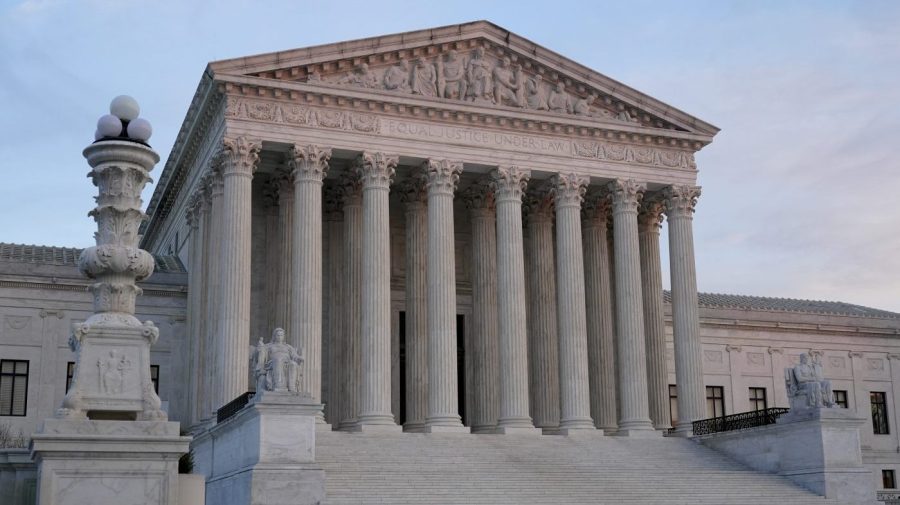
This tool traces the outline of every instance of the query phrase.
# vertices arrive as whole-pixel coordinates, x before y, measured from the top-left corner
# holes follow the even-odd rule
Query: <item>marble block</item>
[[[193,443],[195,472],[206,476],[206,503],[212,505],[247,505],[264,503],[268,505],[311,505],[320,503],[325,497],[324,472],[315,462],[316,416],[323,406],[304,395],[267,391],[233,416],[197,435]]]
[[[187,451],[191,438],[179,436],[179,424],[175,422],[153,421],[113,421],[46,419],[41,429],[32,436],[31,457],[41,468],[38,476],[37,505],[108,505],[177,505],[178,481],[178,458]]]

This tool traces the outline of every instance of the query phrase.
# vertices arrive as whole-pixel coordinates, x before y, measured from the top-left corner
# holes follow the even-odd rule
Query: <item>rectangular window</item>
[[[896,489],[895,470],[882,470],[882,489]]]
[[[154,387],[155,392],[159,395],[159,365],[150,365],[150,371],[151,381]],[[68,362],[67,365],[66,388],[66,393],[70,388],[73,380],[75,363],[73,362]]]
[[[833,390],[834,396],[834,400],[837,405],[843,408],[848,408],[848,392],[845,390]]]
[[[670,413],[672,426],[676,426],[678,417],[677,400],[677,385],[668,385]]]
[[[751,387],[749,390],[749,395],[750,407],[752,411],[759,411],[767,409],[767,405],[766,388],[762,387]]]
[[[706,386],[707,414],[709,418],[725,416],[724,397],[724,386]]]
[[[27,395],[28,383],[29,361],[25,360],[0,360],[0,416],[25,416],[27,408]]]
[[[886,394],[883,392],[870,392],[870,399],[874,434],[889,434],[888,413],[887,414]]]

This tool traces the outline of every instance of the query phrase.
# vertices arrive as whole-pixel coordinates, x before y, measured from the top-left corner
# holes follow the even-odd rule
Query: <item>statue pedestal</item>
[[[316,415],[323,405],[313,402],[309,396],[265,391],[244,408],[226,420],[195,436],[192,446],[194,452],[195,472],[206,476],[207,486],[206,503],[217,505],[247,505],[263,503],[267,505],[313,505],[322,502],[325,496],[325,473],[315,462],[315,447]]]
[[[190,437],[179,436],[178,422],[154,421],[109,421],[62,419],[46,419],[41,427],[32,437],[31,451],[33,460],[39,465],[38,484],[38,505],[120,505],[125,503],[147,505],[177,505],[178,483],[178,459],[188,448]]]
[[[851,410],[839,408],[810,408],[791,411],[778,419],[775,426],[780,432],[780,461],[778,473],[827,498],[850,504],[877,504],[873,478],[870,471],[862,465],[859,429],[866,421]]]

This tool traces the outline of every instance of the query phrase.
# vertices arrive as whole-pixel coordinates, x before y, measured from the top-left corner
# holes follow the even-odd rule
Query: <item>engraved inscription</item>
[[[481,130],[434,124],[393,120],[384,120],[385,132],[390,135],[411,138],[446,140],[467,145],[477,144],[490,147],[507,148],[554,154],[571,154],[571,144],[564,140],[556,140],[512,133]]]

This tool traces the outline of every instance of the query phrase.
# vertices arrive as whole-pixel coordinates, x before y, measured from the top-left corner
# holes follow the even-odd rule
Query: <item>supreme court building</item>
[[[686,441],[661,437],[691,435],[691,421],[788,405],[783,372],[805,353],[820,356],[839,403],[871,419],[860,431],[863,460],[881,490],[890,490],[900,469],[900,415],[900,314],[844,303],[698,293],[692,227],[700,192],[695,154],[711,142],[719,129],[490,23],[478,22],[214,62],[206,68],[148,206],[141,247],[155,255],[158,272],[142,284],[137,314],[159,326],[160,339],[150,356],[154,381],[170,417],[198,435],[217,422],[217,410],[255,388],[250,362],[253,346],[280,327],[304,356],[301,388],[319,402],[317,455],[335,503],[355,503],[353,489],[375,489],[388,473],[361,478],[349,461],[358,461],[360,472],[385,464],[366,459],[367,449],[382,456],[390,446],[421,443],[428,436],[391,433],[420,432],[623,436],[599,448],[590,464],[598,486],[657,491],[663,504],[671,496],[692,496],[694,476],[717,476],[724,463]],[[0,244],[0,421],[28,433],[53,412],[68,388],[73,357],[66,343],[68,329],[91,313],[88,285],[74,266],[79,250]],[[559,456],[558,469],[583,457],[561,437],[518,437],[530,456],[514,455],[501,463],[529,475],[511,462]],[[764,496],[750,481],[717,482],[721,496],[708,503],[733,503],[727,497]],[[666,467],[649,482],[602,484],[601,478],[614,479],[621,468]],[[514,437],[455,437],[460,447],[480,451],[482,440],[507,440]],[[411,466],[396,471],[412,489],[416,458],[393,454]],[[380,432],[388,442],[378,448],[370,438],[328,432]],[[481,476],[498,466],[487,449],[484,461],[471,463]],[[668,226],[668,257],[660,257],[660,227]],[[661,264],[669,262],[671,292],[662,290]],[[0,475],[12,462],[0,451]],[[773,502],[807,503],[802,496]]]
[[[717,128],[490,24],[476,23],[210,63],[150,204],[143,245],[150,251],[183,251],[189,271],[188,334],[192,335],[191,418],[196,423],[249,389],[249,348],[279,326],[305,354],[304,388],[325,405],[323,421],[339,429],[458,430],[486,431],[603,429],[622,434],[649,432],[670,425],[659,229],[664,218],[669,228],[675,363],[680,429],[688,430],[690,421],[706,417],[691,218],[700,193],[693,154],[711,142]]]

